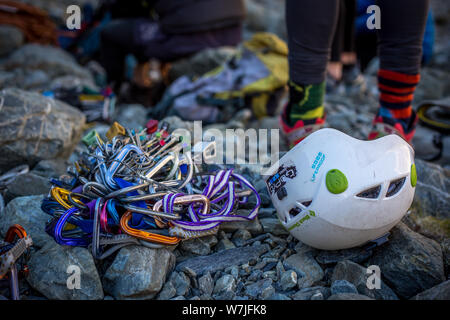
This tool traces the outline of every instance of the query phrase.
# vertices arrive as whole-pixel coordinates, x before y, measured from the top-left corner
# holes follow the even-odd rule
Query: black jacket
[[[105,0],[106,3],[111,2],[109,7],[112,14],[113,18],[136,17],[155,17],[149,13],[152,11],[157,14],[157,18],[164,33],[171,34],[191,33],[236,26],[242,23],[246,13],[244,0]]]
[[[221,28],[235,26],[241,23],[245,16],[245,6],[242,0],[160,0],[155,3],[154,9],[159,16],[160,25],[165,33],[189,33]]]

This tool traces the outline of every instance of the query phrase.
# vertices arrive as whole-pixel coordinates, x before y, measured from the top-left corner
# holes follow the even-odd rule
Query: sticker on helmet
[[[270,176],[266,181],[267,186],[270,193],[273,194],[275,193],[286,184],[286,179],[292,179],[296,177],[297,175],[297,169],[294,164],[291,162],[287,164],[292,164],[285,167],[285,165],[281,165],[276,173]]]

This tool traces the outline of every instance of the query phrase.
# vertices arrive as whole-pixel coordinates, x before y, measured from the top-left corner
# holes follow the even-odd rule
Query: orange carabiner
[[[24,238],[27,236],[27,232],[25,230],[22,226],[18,224],[15,224],[9,228],[7,232],[4,240],[7,242],[11,242],[10,243],[14,241],[14,237],[16,236],[19,238]]]
[[[134,237],[147,241],[169,245],[174,245],[178,243],[181,239],[177,237],[172,237],[146,231],[135,229],[128,226],[129,221],[131,220],[132,214],[129,210],[121,217],[120,224],[121,230],[125,233]]]

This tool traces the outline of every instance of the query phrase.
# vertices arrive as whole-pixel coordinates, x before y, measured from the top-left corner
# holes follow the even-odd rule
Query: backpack
[[[183,76],[174,81],[166,91],[160,103],[154,107],[152,115],[159,118],[170,115],[176,115],[186,120],[201,120],[207,123],[220,122],[229,120],[237,110],[247,107],[251,108],[256,118],[261,118],[275,113],[281,99],[286,91],[286,86],[288,79],[288,64],[287,57],[288,51],[286,43],[275,35],[263,32],[255,34],[252,38],[241,45],[236,55],[220,66],[196,79]]]

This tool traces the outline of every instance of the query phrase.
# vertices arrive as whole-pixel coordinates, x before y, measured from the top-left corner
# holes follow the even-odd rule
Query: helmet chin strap
[[[386,243],[390,240],[389,239],[390,232],[387,232],[387,233],[378,238],[375,239],[370,241],[361,247],[364,249],[362,250],[369,251]]]

